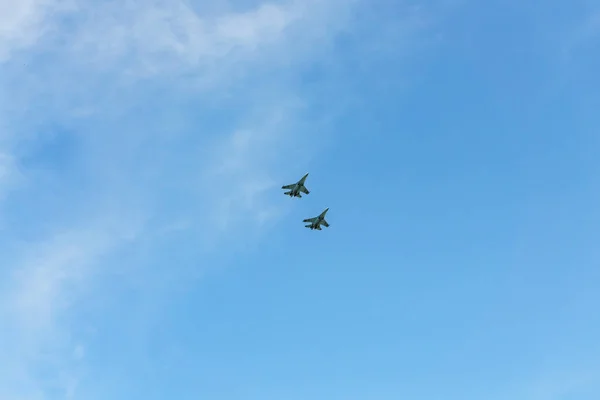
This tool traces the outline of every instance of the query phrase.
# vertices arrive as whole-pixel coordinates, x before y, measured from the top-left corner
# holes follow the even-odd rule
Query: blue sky
[[[227,1],[84,1],[0,0],[0,128],[0,398],[8,400],[202,399],[425,400],[588,400],[600,398],[600,249],[600,163],[597,155],[600,148],[600,8],[592,1],[385,1],[381,0]],[[283,196],[279,188],[308,173],[310,195],[298,200]],[[331,227],[318,233],[304,228],[301,220],[328,208]]]

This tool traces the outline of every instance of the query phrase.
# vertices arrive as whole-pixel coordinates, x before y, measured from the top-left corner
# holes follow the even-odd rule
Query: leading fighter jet
[[[282,186],[282,189],[285,189],[289,191],[285,192],[284,191],[284,195],[288,195],[291,197],[296,197],[300,198],[302,197],[300,193],[301,192],[308,195],[310,193],[304,185],[304,183],[308,175],[308,173],[302,177],[297,183],[288,185]]]
[[[328,227],[330,226],[326,220],[325,221],[325,216],[329,209],[330,208],[326,208],[320,215],[316,217],[303,220],[303,222],[307,223],[308,222],[309,224],[304,226],[311,229],[312,230],[316,229],[317,230],[322,230],[321,225]]]

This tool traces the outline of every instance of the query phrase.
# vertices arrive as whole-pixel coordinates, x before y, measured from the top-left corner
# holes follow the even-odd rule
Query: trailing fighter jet
[[[308,173],[302,177],[297,183],[288,185],[282,186],[282,189],[285,189],[289,191],[285,192],[284,191],[284,195],[288,195],[291,197],[296,197],[300,198],[302,197],[300,193],[301,192],[305,194],[309,194],[310,193],[304,185],[304,183],[308,175]]]
[[[325,221],[325,216],[329,209],[330,208],[326,208],[320,215],[316,217],[303,220],[304,223],[308,222],[309,224],[304,226],[311,229],[312,230],[316,229],[318,230],[322,230],[321,225],[328,227],[330,226],[326,220]]]

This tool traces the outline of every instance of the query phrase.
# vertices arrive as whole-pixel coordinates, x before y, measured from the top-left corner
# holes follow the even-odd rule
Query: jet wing
[[[282,186],[282,189],[293,189],[295,186],[295,184],[292,184],[288,185]]]
[[[303,222],[308,223],[306,222],[311,223],[312,223],[316,221],[317,219],[317,217],[312,218],[304,219]]]
[[[307,189],[306,187],[302,186],[299,188],[299,192],[300,191],[303,193],[308,194],[310,193]]]
[[[329,227],[330,226],[326,220],[322,220],[321,224],[322,222],[322,226],[323,224],[325,227]]]

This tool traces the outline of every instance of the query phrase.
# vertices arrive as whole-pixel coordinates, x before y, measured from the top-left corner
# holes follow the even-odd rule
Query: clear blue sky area
[[[0,400],[401,400],[600,400],[600,5],[591,1],[444,0],[412,1],[355,0],[221,1],[49,2],[0,0],[0,55]],[[284,196],[280,186],[298,181],[307,171],[310,194],[300,199]],[[327,208],[330,227],[312,232],[301,222]]]

